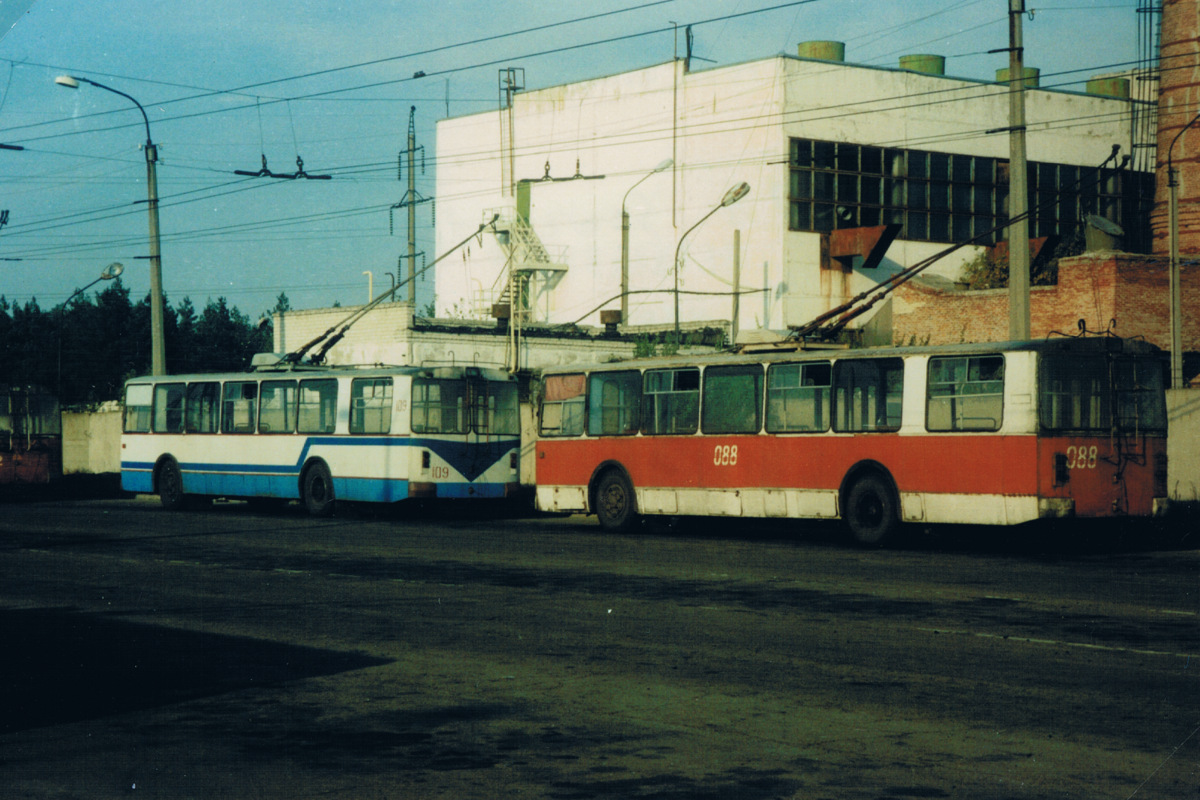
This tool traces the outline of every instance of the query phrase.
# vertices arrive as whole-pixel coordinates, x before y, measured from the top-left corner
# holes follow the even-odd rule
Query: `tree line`
[[[78,295],[65,304],[43,311],[35,298],[23,304],[11,303],[0,294],[0,380],[12,386],[38,385],[56,394],[64,406],[93,404],[121,398],[123,381],[151,371],[150,305],[149,296],[132,303],[129,290],[118,278],[92,296]],[[224,296],[210,301],[199,313],[188,297],[174,307],[164,297],[164,342],[168,372],[174,374],[245,370],[254,354],[273,349],[272,313],[291,310],[286,294],[281,293],[263,326],[226,302]]]

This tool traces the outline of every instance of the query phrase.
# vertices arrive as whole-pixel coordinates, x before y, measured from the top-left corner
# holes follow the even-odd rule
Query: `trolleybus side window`
[[[334,433],[336,423],[337,393],[338,384],[336,379],[317,379],[315,380],[301,380],[299,392],[299,414],[297,428],[300,433]]]
[[[1003,412],[1004,360],[1000,354],[974,357],[934,357],[929,360],[927,391],[927,429],[931,431],[995,431],[1001,428]]]
[[[183,433],[185,385],[181,383],[155,384],[154,391],[153,430],[157,433]]]
[[[276,381],[262,381],[260,395],[259,424],[259,433],[294,433],[297,404],[297,384],[295,380],[278,380]]]
[[[541,407],[540,434],[546,436],[577,436],[584,432],[585,391],[586,383],[584,374],[550,375],[546,377]]]
[[[638,433],[642,394],[642,374],[636,370],[592,373],[589,377],[588,398],[588,435],[629,435]]]
[[[254,381],[231,381],[224,384],[222,411],[222,433],[254,433],[257,410],[258,384]]]
[[[390,432],[393,381],[390,377],[376,379],[354,379],[351,384],[350,430],[352,434],[382,434]],[[414,415],[416,410],[416,388],[414,384]]]
[[[504,435],[520,435],[517,387],[513,383],[480,380],[473,383],[476,415],[474,425],[476,432],[483,434]]]
[[[774,433],[797,432],[822,432],[828,430],[830,422],[831,385],[832,367],[827,361],[818,363],[774,364],[768,369],[767,410],[766,426],[768,431]]]
[[[899,358],[880,359],[845,359],[837,361],[834,366],[834,429],[840,432],[896,431],[900,427],[902,406],[903,360]]]
[[[643,404],[643,434],[666,434],[695,433],[698,425],[700,376],[697,368],[680,368],[678,369],[648,370],[644,375]]]
[[[216,433],[218,428],[220,398],[220,384],[216,382],[195,382],[187,385],[185,420],[185,432],[190,433]]]
[[[757,433],[762,426],[763,370],[761,365],[722,366],[710,366],[704,370],[701,432],[709,434]]]
[[[150,431],[153,387],[147,384],[130,384],[126,390],[123,428],[125,432],[136,433],[145,433]]]

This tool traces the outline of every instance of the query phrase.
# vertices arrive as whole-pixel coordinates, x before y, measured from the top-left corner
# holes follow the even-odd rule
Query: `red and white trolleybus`
[[[642,514],[842,519],[854,539],[863,544],[883,544],[906,522],[1012,525],[1048,517],[1143,517],[1165,513],[1167,486],[1164,362],[1161,350],[1140,341],[1081,337],[1025,342],[860,350],[796,349],[790,352],[647,359],[543,372],[536,457],[537,506],[544,511],[596,513],[605,529],[626,529]]]

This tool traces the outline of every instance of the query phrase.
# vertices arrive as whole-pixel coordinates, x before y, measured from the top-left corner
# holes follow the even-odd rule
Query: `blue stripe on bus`
[[[313,446],[347,446],[420,447],[434,452],[468,480],[464,483],[438,483],[438,496],[503,496],[504,484],[475,484],[475,479],[519,444],[519,438],[479,443],[405,437],[308,437],[295,464],[283,465],[181,462],[185,492],[216,495],[298,497],[298,476]],[[407,479],[338,478],[334,476],[336,494],[345,499],[386,502],[408,497]],[[153,462],[122,461],[121,465],[122,489],[133,492],[153,492]]]

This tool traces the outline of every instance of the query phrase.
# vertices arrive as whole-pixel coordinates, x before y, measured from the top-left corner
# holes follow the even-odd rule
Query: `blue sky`
[[[426,168],[418,155],[417,193],[434,196],[435,120],[497,107],[497,70],[507,66],[523,67],[527,88],[536,88],[668,62],[683,44],[683,26],[693,24],[695,69],[795,52],[798,41],[844,40],[849,62],[893,67],[903,53],[945,54],[951,76],[990,80],[1008,57],[986,51],[1007,46],[1007,0],[594,0],[590,3],[361,0],[273,0],[269,3],[223,0],[0,0],[0,143],[23,146],[23,151],[0,150],[0,208],[9,210],[9,224],[0,231],[0,294],[20,304],[34,297],[48,309],[91,281],[113,260],[125,264],[123,280],[137,298],[148,291],[144,125],[136,107],[120,96],[86,85],[75,91],[54,85],[56,75],[77,74],[127,93],[143,104],[158,148],[164,290],[173,306],[188,295],[198,308],[220,295],[254,318],[286,292],[294,309],[365,302],[369,269],[379,292],[407,250],[405,210],[390,208],[402,200],[408,184],[397,181],[397,157],[405,147],[411,106]],[[1073,88],[1092,75],[1128,68],[1137,56],[1140,0],[1025,0],[1033,13],[1024,20],[1026,63],[1042,70],[1042,85]],[[330,181],[241,178],[233,170],[257,170],[264,155],[272,172],[294,173],[300,156],[306,173],[333,175]],[[418,247],[433,261],[431,204],[418,211]],[[419,305],[432,299],[432,279],[419,283]]]

